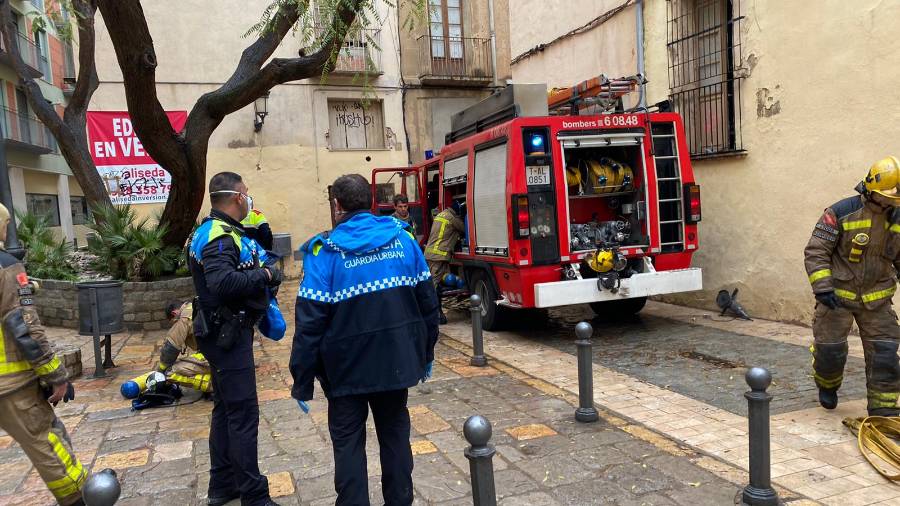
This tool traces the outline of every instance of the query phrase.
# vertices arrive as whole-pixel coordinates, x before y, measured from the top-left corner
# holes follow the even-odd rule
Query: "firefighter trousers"
[[[73,452],[70,439],[63,424],[56,416],[52,407],[46,400],[37,382],[10,394],[0,397],[0,428],[10,435],[21,447],[59,504],[67,506],[80,502],[81,490],[87,478],[88,474]]]
[[[450,263],[446,261],[436,261],[430,260],[427,261],[434,286],[439,290],[442,281],[445,275],[450,272]]]
[[[825,389],[838,389],[841,385],[848,352],[847,338],[854,320],[859,328],[865,355],[868,409],[895,408],[900,392],[900,360],[897,355],[900,342],[900,328],[890,303],[872,311],[857,305],[833,310],[819,303],[816,308],[813,325],[814,343],[812,347],[814,376],[817,387]]]
[[[212,391],[211,372],[209,366],[204,366],[188,360],[177,360],[173,365],[167,377],[169,381],[184,387],[188,387],[206,393]]]

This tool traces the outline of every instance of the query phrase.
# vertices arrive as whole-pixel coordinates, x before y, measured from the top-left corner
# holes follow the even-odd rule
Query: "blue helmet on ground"
[[[139,385],[133,380],[130,380],[123,383],[120,388],[120,392],[123,397],[127,399],[133,399],[137,398],[140,394],[141,390]]]

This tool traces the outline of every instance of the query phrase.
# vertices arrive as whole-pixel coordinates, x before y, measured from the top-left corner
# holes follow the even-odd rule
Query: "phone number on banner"
[[[120,190],[110,196],[114,204],[145,203],[166,202],[172,184],[167,183],[156,185],[128,185],[126,183],[120,185]]]

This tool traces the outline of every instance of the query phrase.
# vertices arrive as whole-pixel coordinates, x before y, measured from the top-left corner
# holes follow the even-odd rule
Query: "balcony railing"
[[[9,145],[20,147],[28,151],[40,153],[48,153],[56,151],[56,141],[50,133],[49,129],[38,120],[3,107],[0,111],[2,111],[2,118],[0,118],[0,129],[3,137]]]
[[[489,38],[467,37],[448,37],[423,35],[417,38],[420,58],[419,78],[425,83],[434,82],[469,84],[483,84],[493,80],[491,49],[491,42]]]
[[[381,57],[382,52],[380,46],[380,29],[371,28],[355,30],[347,36],[337,57],[333,73],[353,74],[367,71],[379,74],[383,72]],[[325,34],[325,29],[316,29],[316,36],[321,39]]]
[[[30,40],[23,34],[19,33],[16,38],[17,44],[23,61],[33,72],[33,76],[37,77],[48,74],[49,64],[47,58],[42,55],[34,42]],[[11,64],[11,56],[6,47],[5,41],[0,36],[0,55],[5,63]]]

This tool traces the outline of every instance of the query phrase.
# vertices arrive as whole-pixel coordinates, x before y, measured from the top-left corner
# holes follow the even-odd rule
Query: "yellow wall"
[[[740,22],[746,78],[740,83],[744,157],[694,162],[693,167],[702,189],[703,221],[700,226],[701,246],[693,264],[703,268],[705,290],[673,298],[680,302],[706,307],[713,306],[716,292],[723,288],[741,287],[740,299],[752,316],[808,322],[814,303],[803,266],[803,250],[815,222],[825,207],[853,193],[853,188],[875,160],[898,152],[897,133],[900,122],[900,88],[896,85],[898,71],[890,56],[900,53],[900,39],[890,36],[894,20],[900,18],[900,3],[874,0],[803,2],[758,0],[742,3],[745,19]],[[667,98],[666,0],[646,0],[645,5],[645,46],[649,104]],[[616,32],[619,51],[597,48],[605,59],[573,58],[558,67],[572,81],[590,77],[611,67],[630,74],[628,55],[634,46],[634,9],[621,12],[621,23],[610,21],[594,30]],[[512,47],[527,45],[516,41],[517,34],[539,18],[548,17],[545,26],[576,27],[588,17],[571,10],[544,9],[537,11],[522,8],[511,12]],[[534,69],[552,64],[538,61],[552,53],[546,51],[513,68],[514,78],[535,76]],[[607,35],[581,35],[561,43],[555,54],[572,54],[583,40],[603,40]],[[541,34],[540,41],[556,35]]]

